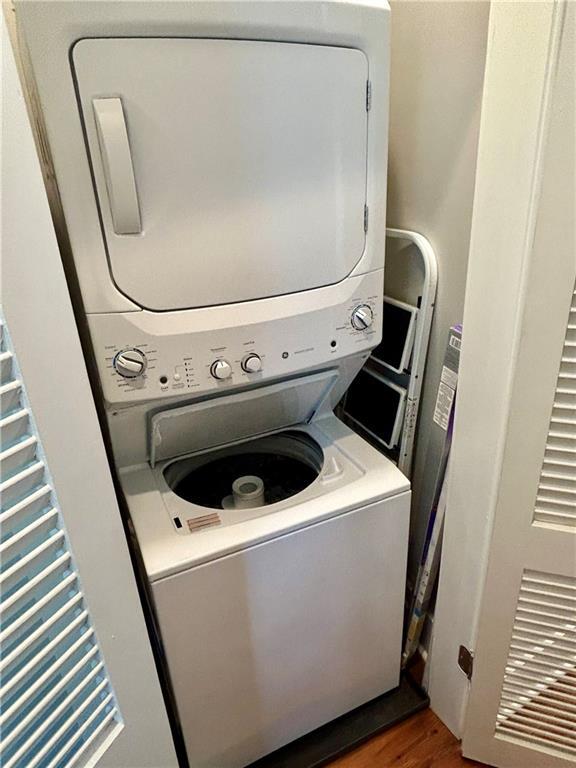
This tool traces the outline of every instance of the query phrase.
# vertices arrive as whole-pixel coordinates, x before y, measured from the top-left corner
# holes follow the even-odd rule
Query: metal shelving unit
[[[397,443],[390,447],[377,438],[372,423],[367,423],[370,417],[361,421],[346,414],[346,397],[342,404],[342,412],[364,436],[395,461],[403,472],[410,478],[412,469],[414,445],[421,393],[436,296],[437,278],[437,262],[435,253],[429,241],[421,234],[408,230],[388,228],[385,276],[385,295],[391,299],[417,308],[412,351],[407,367],[401,371],[394,371],[372,355],[368,360],[364,369],[389,381],[392,387],[401,388],[406,391],[401,431]],[[373,402],[374,422],[378,414],[378,402]]]

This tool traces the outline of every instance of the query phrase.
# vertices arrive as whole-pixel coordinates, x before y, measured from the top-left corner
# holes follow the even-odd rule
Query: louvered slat
[[[53,706],[54,697],[51,692],[41,707],[35,706],[34,717],[26,723],[27,727],[45,706],[53,705],[50,714],[42,720],[39,726],[28,737],[20,743],[17,750],[6,764],[4,768],[12,768],[17,765],[21,757],[27,753],[41,735],[50,730],[50,726],[57,722],[59,717],[69,711],[70,704],[81,695],[86,688],[96,677],[104,666],[100,663],[91,670],[88,674],[58,705]],[[100,682],[91,689],[89,696],[82,701],[82,707],[87,707],[96,699],[98,693],[106,688],[107,680],[100,678]],[[45,753],[41,750],[35,758],[37,760],[41,759]],[[8,746],[12,745],[11,734],[6,741]],[[79,713],[73,712],[72,719]],[[63,727],[65,732],[67,726],[67,722]]]
[[[39,488],[17,503],[12,506],[5,512],[0,514],[0,526],[3,533],[8,520],[22,514],[33,515],[48,505],[50,498],[51,490],[50,486],[46,484],[42,484]]]
[[[7,536],[0,546],[0,555],[7,552],[13,546],[36,531],[44,525],[56,522],[57,510],[53,508],[49,508],[46,512],[18,531],[14,532],[11,536]]]
[[[64,768],[78,764],[78,757],[107,743],[122,728],[121,719],[100,652],[54,493],[41,452],[41,447],[9,336],[1,324],[2,340],[0,355],[0,631],[1,654],[0,721],[0,764],[5,768]]]
[[[0,384],[4,384],[8,382],[13,378],[12,374],[13,366],[13,357],[11,351],[4,351],[0,353]]]
[[[516,679],[513,684],[508,683],[503,685],[502,691],[508,693],[512,693],[518,701],[533,703],[537,696],[539,701],[545,702],[552,705],[558,705],[559,702],[558,697],[547,691],[544,685],[532,686]],[[576,712],[576,697],[569,694],[562,694],[562,699],[561,704],[563,709],[570,709]]]
[[[0,573],[0,583],[8,583],[10,579],[17,574],[20,576],[19,572],[25,570],[27,566],[57,544],[64,542],[64,532],[61,530],[55,530],[49,537],[12,565],[4,570]],[[5,585],[3,588],[6,589]]]
[[[529,703],[530,709],[542,713],[543,717],[549,716],[557,718],[560,721],[566,721],[566,725],[576,725],[576,711],[566,707],[561,713],[554,707],[549,706],[542,702],[530,702],[525,696],[519,701],[517,697],[504,692],[502,695],[502,700],[510,709],[518,711],[522,709],[525,705]]]
[[[14,445],[19,441],[29,436],[29,414],[26,408],[21,408],[0,419],[0,439],[3,451]]]
[[[31,768],[39,763],[51,749],[74,721],[78,715],[80,715],[96,701],[99,693],[105,690],[107,682],[104,678],[99,683],[82,702],[78,708],[63,722],[54,735],[50,736],[47,741],[35,755],[28,758],[26,764]],[[59,705],[49,716],[41,722],[35,732],[25,741],[5,764],[3,768],[16,768],[21,759],[30,751],[38,737],[43,735],[47,727],[58,721],[58,717],[67,711]],[[73,691],[73,699],[76,695],[76,691]],[[108,702],[112,698],[109,693]]]
[[[537,643],[542,647],[551,646],[569,652],[576,653],[576,636],[571,636],[567,633],[562,636],[554,636],[533,630],[527,629],[520,626],[516,636],[519,642],[530,645]]]
[[[538,642],[544,645],[558,644],[558,647],[565,647],[569,650],[572,646],[576,651],[576,633],[573,631],[567,631],[562,633],[558,632],[551,633],[545,629],[540,630],[527,627],[520,621],[518,623],[518,638],[525,642]]]
[[[562,636],[569,634],[576,633],[576,626],[574,625],[568,628],[560,623],[553,620],[545,620],[541,619],[537,620],[529,615],[522,615],[522,611],[519,611],[517,617],[518,625],[523,627],[526,632],[526,627],[531,628],[538,627],[542,633],[552,631],[553,635],[558,635]]]
[[[78,661],[50,692],[49,697],[35,705],[10,733],[4,740],[4,747],[9,746],[19,736],[50,701],[54,699],[66,686],[87,664],[94,656],[97,652],[97,648],[93,647],[91,651]],[[95,667],[90,667],[88,672],[83,679],[79,686],[70,693],[59,706],[63,711],[78,694],[78,691],[83,689],[103,668],[102,662],[98,662]],[[54,710],[48,719],[43,722],[42,727],[46,728],[50,723],[58,714],[58,710]],[[38,734],[35,734],[29,738],[28,745],[32,744],[33,738]]]
[[[44,477],[44,465],[42,461],[35,461],[32,465],[22,469],[0,484],[1,506],[3,510],[9,508],[12,504],[21,499],[26,497],[41,485]]]
[[[541,610],[533,605],[525,605],[519,604],[518,609],[518,616],[525,616],[533,618],[536,621],[543,623],[543,620],[549,621],[560,622],[561,626],[564,626],[564,622],[569,622],[569,618],[568,614],[563,615],[560,613],[555,613],[548,610]],[[568,626],[574,626],[572,621]]]
[[[15,674],[13,674],[9,681],[2,685],[0,693],[4,697],[37,665],[41,663],[48,655],[62,643],[87,619],[88,615],[86,611],[82,611],[72,622],[65,623],[64,627],[48,644],[43,646],[40,651],[33,655],[30,662],[21,666]],[[88,634],[78,640],[79,643],[86,640],[91,636],[92,630],[87,630]],[[0,714],[0,724],[2,721],[2,717],[7,717],[6,712]]]
[[[67,603],[62,606],[42,625],[32,632],[16,647],[12,649],[9,653],[3,654],[0,664],[0,669],[9,668],[9,665],[16,661],[32,646],[39,640],[44,640],[45,633],[52,629],[61,619],[80,605],[82,601],[82,594],[78,593],[72,596]],[[0,715],[0,722],[5,713],[3,709]]]
[[[18,380],[13,380],[0,386],[0,418],[4,418],[16,410],[21,402],[21,382]]]
[[[534,512],[534,520],[542,524],[576,528],[576,291],[572,299],[554,402]]]
[[[32,463],[37,454],[36,437],[30,436],[10,448],[0,453],[0,478],[4,479],[8,478],[14,474],[20,469],[27,466]]]
[[[38,692],[42,690],[46,683],[54,679],[60,680],[67,675],[66,670],[70,668],[69,661],[74,660],[72,667],[76,664],[79,654],[93,635],[81,633],[79,637],[74,639],[68,646],[52,663],[47,669],[43,669],[42,673],[37,675],[30,674],[33,671],[38,672],[29,666],[26,675],[28,680],[33,680],[33,682],[16,688],[17,683],[22,681],[21,676],[13,686],[11,679],[5,687],[6,692],[14,689],[13,695],[8,697],[9,705],[5,711],[0,715],[0,722],[3,726],[13,718],[13,727],[17,727],[18,719],[12,716],[25,709],[25,705],[35,697]],[[97,654],[97,647],[93,645],[84,657],[80,653],[80,658],[92,659]]]
[[[531,746],[546,746],[571,756],[576,756],[576,579],[527,570],[523,575],[495,729],[498,736],[519,739]]]
[[[69,765],[66,757],[66,753],[73,754],[75,762],[87,750],[113,721],[116,720],[115,726],[111,736],[113,737],[122,727],[118,721],[119,713],[115,707],[101,720],[94,730],[89,730],[100,713],[98,710],[93,713],[89,717],[76,733],[74,738],[70,742],[66,742],[46,768],[56,768],[62,765]],[[80,738],[84,738],[79,747],[74,747],[78,743]],[[90,733],[85,739],[84,736],[86,732]],[[105,702],[99,707],[102,709]]]
[[[506,668],[506,673],[513,676],[514,682],[518,677],[521,681],[530,682],[533,686],[536,678],[545,686],[554,686],[555,691],[562,694],[567,693],[572,694],[572,687],[562,682],[563,678],[553,674],[549,674],[549,670],[545,670],[531,665],[525,665],[521,668],[516,667],[512,664]]]

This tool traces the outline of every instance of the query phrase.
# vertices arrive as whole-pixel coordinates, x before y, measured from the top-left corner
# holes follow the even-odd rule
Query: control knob
[[[250,353],[243,358],[241,365],[243,370],[248,373],[259,373],[262,369],[262,361],[259,355],[255,353]]]
[[[351,316],[351,325],[357,330],[366,330],[372,325],[374,317],[373,312],[370,306],[366,304],[361,304],[354,309]]]
[[[210,369],[211,375],[215,378],[219,380],[224,380],[229,378],[232,374],[232,368],[230,364],[227,360],[223,359],[219,359],[212,363]]]
[[[116,355],[113,361],[113,366],[116,372],[124,378],[135,378],[143,374],[146,368],[147,362],[145,354],[140,350],[136,348],[129,348],[121,351]]]

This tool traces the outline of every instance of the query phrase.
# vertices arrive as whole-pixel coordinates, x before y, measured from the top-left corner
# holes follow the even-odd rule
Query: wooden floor
[[[329,768],[485,768],[484,764],[462,758],[458,741],[429,708],[377,736],[355,750],[329,764]]]

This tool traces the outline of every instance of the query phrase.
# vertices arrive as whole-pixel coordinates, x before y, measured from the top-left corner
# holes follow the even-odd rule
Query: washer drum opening
[[[177,496],[196,505],[213,509],[238,508],[233,499],[233,487],[238,479],[250,477],[260,479],[264,487],[264,505],[270,505],[287,499],[302,491],[314,482],[322,470],[324,459],[322,448],[307,434],[297,431],[288,431],[279,434],[258,438],[241,444],[220,449],[196,456],[174,461],[165,468],[164,477],[168,485]],[[254,506],[262,506],[261,498]]]

